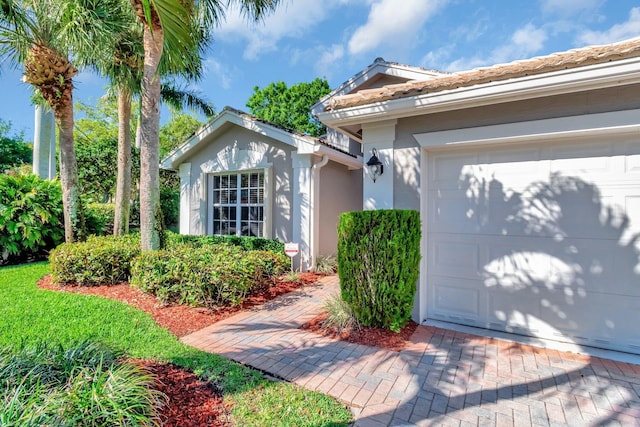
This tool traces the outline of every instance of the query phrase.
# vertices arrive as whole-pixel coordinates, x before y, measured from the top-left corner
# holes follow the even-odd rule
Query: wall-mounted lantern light
[[[377,151],[374,147],[372,150],[372,157],[368,160],[366,164],[368,168],[370,176],[375,184],[377,178],[383,174],[383,165],[377,156]]]

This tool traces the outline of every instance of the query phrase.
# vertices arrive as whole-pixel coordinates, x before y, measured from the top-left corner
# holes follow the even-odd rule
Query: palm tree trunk
[[[118,117],[119,121],[118,140],[118,167],[117,178],[114,223],[114,236],[123,235],[129,232],[130,201],[131,189],[131,169],[132,165],[131,152],[131,102],[132,96],[130,91],[122,87],[120,87],[118,97]]]
[[[62,190],[63,204],[63,210],[65,233],[65,242],[71,243],[77,240],[81,237],[82,215],[79,196],[78,175],[74,143],[73,130],[74,124],[72,94],[71,88],[66,88],[62,97],[66,99],[58,104],[54,110],[55,115],[59,130],[60,162],[60,174]]]
[[[144,25],[143,41],[145,54],[144,59],[141,105],[141,145],[140,157],[141,161],[140,190],[140,212],[141,246],[142,250],[157,250],[160,246],[160,228],[157,223],[156,214],[159,207],[159,123],[160,113],[159,108],[160,88],[160,77],[157,71],[162,52],[164,34],[163,30],[159,27],[152,30],[149,25]]]

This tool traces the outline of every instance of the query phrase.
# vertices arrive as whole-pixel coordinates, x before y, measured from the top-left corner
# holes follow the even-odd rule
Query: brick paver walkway
[[[219,354],[308,388],[329,394],[354,408],[357,426],[416,425],[475,426],[623,426],[640,425],[640,366],[476,336],[432,327],[420,326],[413,335],[411,345],[400,353],[337,341],[296,329],[320,312],[323,301],[339,289],[338,279],[333,276],[322,279],[320,283],[281,297],[253,310],[241,313],[183,338],[184,342],[201,349]]]

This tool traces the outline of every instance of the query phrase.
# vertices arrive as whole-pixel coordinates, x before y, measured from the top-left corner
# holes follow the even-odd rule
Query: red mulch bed
[[[165,427],[195,427],[208,426],[217,427],[230,425],[228,414],[230,409],[224,404],[221,392],[214,384],[202,381],[198,376],[182,368],[170,363],[160,363],[152,361],[140,361],[139,363],[157,378],[157,389],[169,397],[167,405],[163,406],[160,416],[161,425]]]
[[[386,329],[363,327],[359,329],[347,329],[340,331],[333,327],[329,327],[324,324],[327,317],[326,311],[300,327],[300,329],[337,339],[353,343],[383,348],[393,351],[400,351],[406,346],[417,327],[417,323],[410,321],[397,333]]]
[[[154,297],[124,283],[116,285],[90,286],[62,286],[53,284],[47,275],[37,285],[42,289],[96,295],[124,302],[150,314],[157,323],[177,336],[182,337],[242,311],[309,284],[315,283],[321,276],[311,273],[302,273],[298,282],[275,281],[273,285],[248,298],[239,306],[232,308],[223,307],[213,310],[176,305],[163,305]],[[223,401],[222,394],[213,384],[202,381],[199,377],[187,370],[172,364],[165,364],[149,361],[140,362],[157,377],[158,387],[168,398],[168,404],[163,406],[160,416],[163,426],[181,426],[188,427],[211,426],[215,427],[231,425],[228,417],[229,409]],[[323,325],[326,314],[322,314],[304,325],[302,329],[354,343],[381,347],[400,352],[418,326],[412,321],[399,333],[373,328],[338,332]]]

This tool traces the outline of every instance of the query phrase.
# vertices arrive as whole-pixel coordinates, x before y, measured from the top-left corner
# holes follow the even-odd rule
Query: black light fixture
[[[372,157],[368,160],[366,164],[368,168],[370,176],[375,184],[377,178],[383,174],[383,165],[377,156],[377,151],[374,147],[372,150]]]

